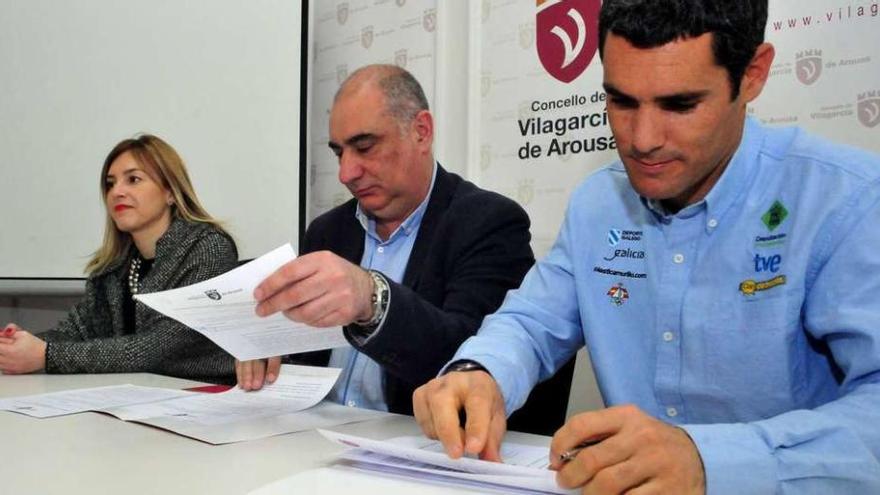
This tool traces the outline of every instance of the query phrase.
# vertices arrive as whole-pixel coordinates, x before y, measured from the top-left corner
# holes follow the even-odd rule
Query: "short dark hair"
[[[740,83],[747,67],[759,45],[763,43],[768,11],[768,0],[604,0],[601,10],[599,24],[599,54],[603,55],[605,41],[608,33],[623,37],[638,48],[651,48],[660,46],[678,39],[697,37],[706,33],[713,34],[713,52],[716,63],[727,70],[732,89],[731,100],[738,97]]]

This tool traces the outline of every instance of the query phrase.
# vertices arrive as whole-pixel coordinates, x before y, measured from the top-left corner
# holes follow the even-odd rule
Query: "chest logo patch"
[[[781,225],[788,215],[788,212],[782,203],[777,200],[773,204],[761,218],[763,223],[767,228],[771,232]]]
[[[622,283],[618,283],[617,285],[613,286],[608,290],[606,294],[610,297],[612,303],[617,306],[621,306],[627,301],[629,297],[628,290],[624,288]]]
[[[621,239],[622,235],[622,230],[618,229],[610,229],[607,236],[607,241],[610,247],[614,247],[618,245]]]
[[[762,291],[768,290],[778,286],[784,285],[786,282],[786,275],[780,275],[768,280],[762,281],[756,281],[752,279],[745,280],[739,284],[739,291],[743,293],[746,296],[750,296]]]

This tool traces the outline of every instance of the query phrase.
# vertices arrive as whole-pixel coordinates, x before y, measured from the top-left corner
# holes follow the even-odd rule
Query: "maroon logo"
[[[435,31],[436,27],[437,18],[436,17],[436,9],[430,9],[424,11],[423,18],[423,27],[427,32],[431,32]]]
[[[857,109],[859,121],[868,128],[872,128],[880,124],[880,91],[874,90],[858,95],[858,100]]]
[[[796,59],[795,72],[798,80],[805,85],[811,85],[818,80],[822,72],[823,63],[822,62],[822,50],[807,50],[796,54]]]
[[[537,50],[540,61],[547,72],[557,80],[568,83],[580,76],[589,65],[598,49],[598,20],[601,1],[597,0],[537,0],[536,31]]]

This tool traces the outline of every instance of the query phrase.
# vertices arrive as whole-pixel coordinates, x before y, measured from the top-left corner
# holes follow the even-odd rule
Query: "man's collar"
[[[419,205],[401,224],[388,238],[390,240],[396,236],[399,232],[403,232],[408,236],[417,230],[431,197],[437,176],[438,164],[435,160],[433,167],[431,181],[426,196]],[[362,209],[361,204],[357,202],[355,214],[356,218],[364,230],[370,235],[377,239],[380,239],[376,231],[376,225],[375,218]]]
[[[699,212],[703,208],[707,208],[707,217],[712,221],[721,218],[746,190],[753,179],[757,169],[757,157],[764,139],[764,130],[753,118],[746,118],[744,125],[743,136],[737,149],[722,174],[706,196],[701,201],[687,206],[673,215],[669,213],[659,200],[655,200],[642,197],[642,203],[662,221],[667,222],[673,217],[688,218]]]

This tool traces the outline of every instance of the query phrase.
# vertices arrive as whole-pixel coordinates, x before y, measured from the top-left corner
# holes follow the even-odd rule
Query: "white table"
[[[0,441],[3,447],[0,462],[0,492],[12,494],[178,494],[242,494],[295,473],[331,465],[335,454],[343,448],[326,440],[313,430],[227,445],[214,446],[141,424],[127,422],[99,413],[85,413],[55,418],[39,419],[0,410]],[[149,374],[72,375],[42,375],[0,376],[0,397],[19,396],[63,390],[129,383],[138,385],[183,389],[200,383]],[[420,430],[410,416],[389,415],[381,419],[333,428],[338,431],[376,439],[419,434]],[[549,438],[512,432],[508,438],[521,443],[548,445]],[[358,487],[352,486],[350,492],[359,492]]]

